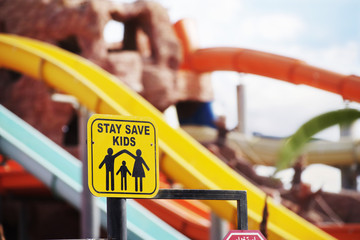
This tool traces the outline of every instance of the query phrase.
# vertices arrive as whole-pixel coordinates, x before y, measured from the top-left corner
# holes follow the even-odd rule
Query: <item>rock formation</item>
[[[20,35],[45,41],[82,56],[90,60],[116,76],[121,81],[140,94],[161,111],[181,100],[190,100],[208,101],[212,98],[212,94],[209,77],[179,71],[181,60],[181,47],[174,31],[166,10],[156,2],[146,1],[139,1],[132,3],[116,3],[112,1],[88,0],[0,0],[0,32]],[[52,91],[43,84],[35,81],[26,76],[0,69],[2,74],[0,93],[1,97],[1,103],[30,123],[55,141],[60,144],[65,141],[59,132],[67,126],[74,117],[75,112],[69,104],[57,103],[51,100]],[[104,39],[104,28],[110,20],[121,22],[124,26],[124,36],[122,42],[109,44]],[[45,125],[49,122],[53,123],[51,127]]]

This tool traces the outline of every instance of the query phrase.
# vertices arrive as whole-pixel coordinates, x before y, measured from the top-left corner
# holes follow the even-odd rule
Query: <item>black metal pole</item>
[[[108,239],[121,240],[126,240],[127,238],[127,227],[126,206],[126,199],[122,198],[112,198],[108,197],[107,200],[107,227]]]
[[[247,212],[247,202],[246,197],[245,195],[245,199],[239,200],[237,200],[237,225],[238,230],[248,230]]]

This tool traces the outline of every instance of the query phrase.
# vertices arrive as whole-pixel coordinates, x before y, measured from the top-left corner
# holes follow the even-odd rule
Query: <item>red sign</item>
[[[262,235],[260,231],[241,230],[232,230],[228,232],[228,233],[224,238],[223,240],[266,240],[266,238]]]

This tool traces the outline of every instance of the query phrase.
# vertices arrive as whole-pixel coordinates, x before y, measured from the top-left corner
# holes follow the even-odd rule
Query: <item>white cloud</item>
[[[124,27],[123,23],[117,21],[111,20],[105,25],[104,32],[104,38],[107,43],[111,43],[120,42],[123,40],[124,31]]]
[[[334,71],[338,71],[347,74],[360,74],[360,42],[350,41],[340,45],[331,46],[326,49],[320,49],[319,56],[322,56],[322,59],[328,67]]]
[[[360,75],[360,43],[353,40],[349,40],[338,44],[317,46],[311,46],[298,43],[295,42],[291,44],[284,46],[280,44],[270,44],[261,49],[271,49],[272,52],[282,55],[299,59],[308,63],[309,64],[332,71],[344,74],[353,74]]]
[[[332,167],[324,165],[319,164],[315,164],[307,167],[305,171],[303,172],[302,176],[302,180],[306,183],[307,183],[311,184],[312,190],[315,191],[322,189],[323,191],[332,192],[339,192],[341,189],[341,173],[339,169]]]
[[[242,35],[248,38],[263,38],[264,40],[277,41],[286,41],[293,40],[299,37],[303,32],[305,28],[304,22],[296,15],[283,13],[277,14],[270,14],[261,16],[251,17],[244,20],[240,25],[240,32],[242,32]]]
[[[247,119],[247,133],[258,132],[266,135],[279,136],[286,136],[290,135],[296,131],[298,127],[311,118],[324,112],[342,108],[344,104],[341,97],[335,94],[302,85],[297,85],[251,75],[245,75],[245,80]],[[319,137],[333,140],[337,140],[338,134],[338,129],[332,129],[322,133]]]
[[[157,0],[161,5],[168,9],[170,17],[172,21],[176,21],[183,18],[190,17],[196,19],[197,22],[206,22],[211,25],[215,22],[222,21],[220,22],[226,21],[230,18],[236,17],[238,13],[242,8],[242,1],[238,0],[225,0],[221,1],[215,0],[200,1],[188,0],[184,0],[180,1],[176,0]]]

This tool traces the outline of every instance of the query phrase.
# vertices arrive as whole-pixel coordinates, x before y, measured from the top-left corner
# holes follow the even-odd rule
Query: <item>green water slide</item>
[[[54,194],[58,195],[77,209],[81,210],[81,194],[83,190],[82,183],[82,163],[56,144],[40,133],[32,127],[2,106],[0,104],[0,152],[14,159],[26,169],[49,187]],[[127,217],[128,239],[188,239],[173,229],[168,225],[133,200],[127,200]],[[100,209],[101,215],[101,225],[106,227],[106,198],[98,198],[97,205]]]

